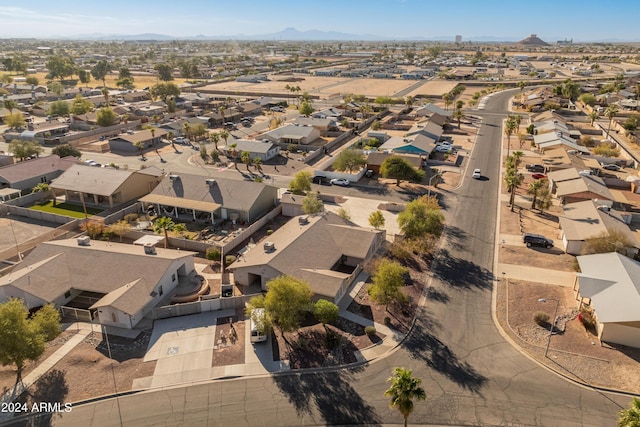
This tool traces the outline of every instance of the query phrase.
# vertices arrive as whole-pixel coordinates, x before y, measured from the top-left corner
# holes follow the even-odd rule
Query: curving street
[[[383,395],[392,366],[403,366],[413,369],[414,375],[422,379],[427,395],[427,401],[417,403],[409,423],[426,425],[452,425],[603,426],[614,425],[617,411],[628,405],[629,397],[600,392],[568,382],[524,356],[503,338],[496,327],[492,315],[493,266],[500,165],[501,120],[508,113],[506,107],[510,92],[492,95],[483,111],[473,113],[484,117],[476,143],[468,162],[462,184],[456,192],[443,195],[449,227],[434,266],[426,304],[419,313],[414,329],[402,345],[384,358],[357,368],[221,380],[145,392],[75,407],[71,412],[53,416],[51,423],[60,426],[92,425],[97,426],[140,425],[168,426],[183,425],[257,425],[400,424],[403,417],[396,411],[388,408],[388,399]],[[480,167],[485,180],[472,180],[470,171]]]

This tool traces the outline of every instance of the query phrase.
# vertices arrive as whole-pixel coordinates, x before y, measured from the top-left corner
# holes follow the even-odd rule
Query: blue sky
[[[640,41],[640,3],[636,0],[616,0],[607,2],[591,0],[546,0],[524,1],[468,0],[447,1],[417,0],[324,0],[320,1],[298,0],[197,0],[170,1],[164,0],[52,1],[34,0],[26,1],[4,0],[0,3],[0,37],[31,37],[66,36],[92,33],[121,34],[157,33],[175,36],[257,34],[265,34],[277,32],[287,27],[294,27],[301,31],[310,30],[335,31],[356,34],[372,34],[391,39],[413,37],[433,38],[460,34],[466,40],[487,36],[513,40],[519,40],[534,32],[544,40],[553,42],[560,38],[573,38],[577,40],[592,40],[615,39]]]

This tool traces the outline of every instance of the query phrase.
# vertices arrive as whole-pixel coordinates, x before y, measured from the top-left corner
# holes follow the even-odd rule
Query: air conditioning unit
[[[77,242],[78,246],[90,246],[90,237],[88,236],[83,236],[78,238],[77,237]]]
[[[150,243],[146,243],[145,245],[144,243],[144,253],[148,255],[156,255],[156,249],[154,245]]]
[[[308,217],[306,216],[300,216],[298,219],[299,225],[305,225],[309,223]]]
[[[180,176],[178,175],[170,174],[169,177],[170,180],[175,181],[180,179]]]
[[[216,184],[216,180],[214,179],[206,179],[205,181],[207,185],[212,186],[210,185],[214,185]]]
[[[264,251],[268,253],[271,252],[272,252],[275,250],[275,246],[274,242],[265,242],[263,246]]]

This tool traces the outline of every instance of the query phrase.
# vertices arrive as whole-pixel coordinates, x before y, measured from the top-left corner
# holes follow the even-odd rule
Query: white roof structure
[[[581,296],[590,298],[598,317],[598,321],[603,323],[622,322],[640,322],[640,263],[632,259],[617,253],[606,253],[602,254],[586,255],[577,257],[581,272],[577,274],[580,287]]]

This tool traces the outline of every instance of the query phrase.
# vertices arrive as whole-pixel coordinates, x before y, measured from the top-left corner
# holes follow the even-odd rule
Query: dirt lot
[[[234,321],[232,325],[223,319],[217,319],[216,331],[219,341],[213,351],[212,366],[219,366],[241,364],[245,362],[245,321]]]
[[[505,280],[498,283],[497,306],[497,318],[503,328],[519,346],[534,358],[572,378],[601,387],[616,388],[636,392],[640,389],[640,350],[622,346],[601,345],[597,337],[591,333],[587,332],[577,318],[578,303],[575,299],[571,288],[520,281],[509,280],[508,288]],[[556,306],[553,299],[559,299],[558,321],[557,326],[559,331],[552,336],[548,359],[543,356],[550,331],[539,326],[532,320],[536,310],[545,312],[552,317]],[[538,298],[547,298],[547,303],[539,303]]]
[[[414,91],[410,92],[407,96],[413,96],[413,97],[421,95],[434,96],[440,96],[450,91],[461,82],[455,81],[435,80],[431,80],[422,85]],[[409,80],[409,82],[415,83],[417,81]]]
[[[529,205],[516,202],[516,206],[526,205],[521,209],[515,208],[512,213],[507,203],[501,203],[501,216],[500,233],[509,234],[533,233],[542,234],[552,239],[557,239],[559,235],[558,220],[557,215],[561,208],[555,205],[543,214],[536,210],[527,209]]]
[[[509,246],[503,245],[499,250],[499,258],[501,263],[521,265],[533,265],[532,259],[535,259],[535,265],[540,265],[547,269],[566,271],[574,271],[574,263],[575,257],[566,253],[556,247],[550,249],[534,247],[528,248],[524,246]]]

